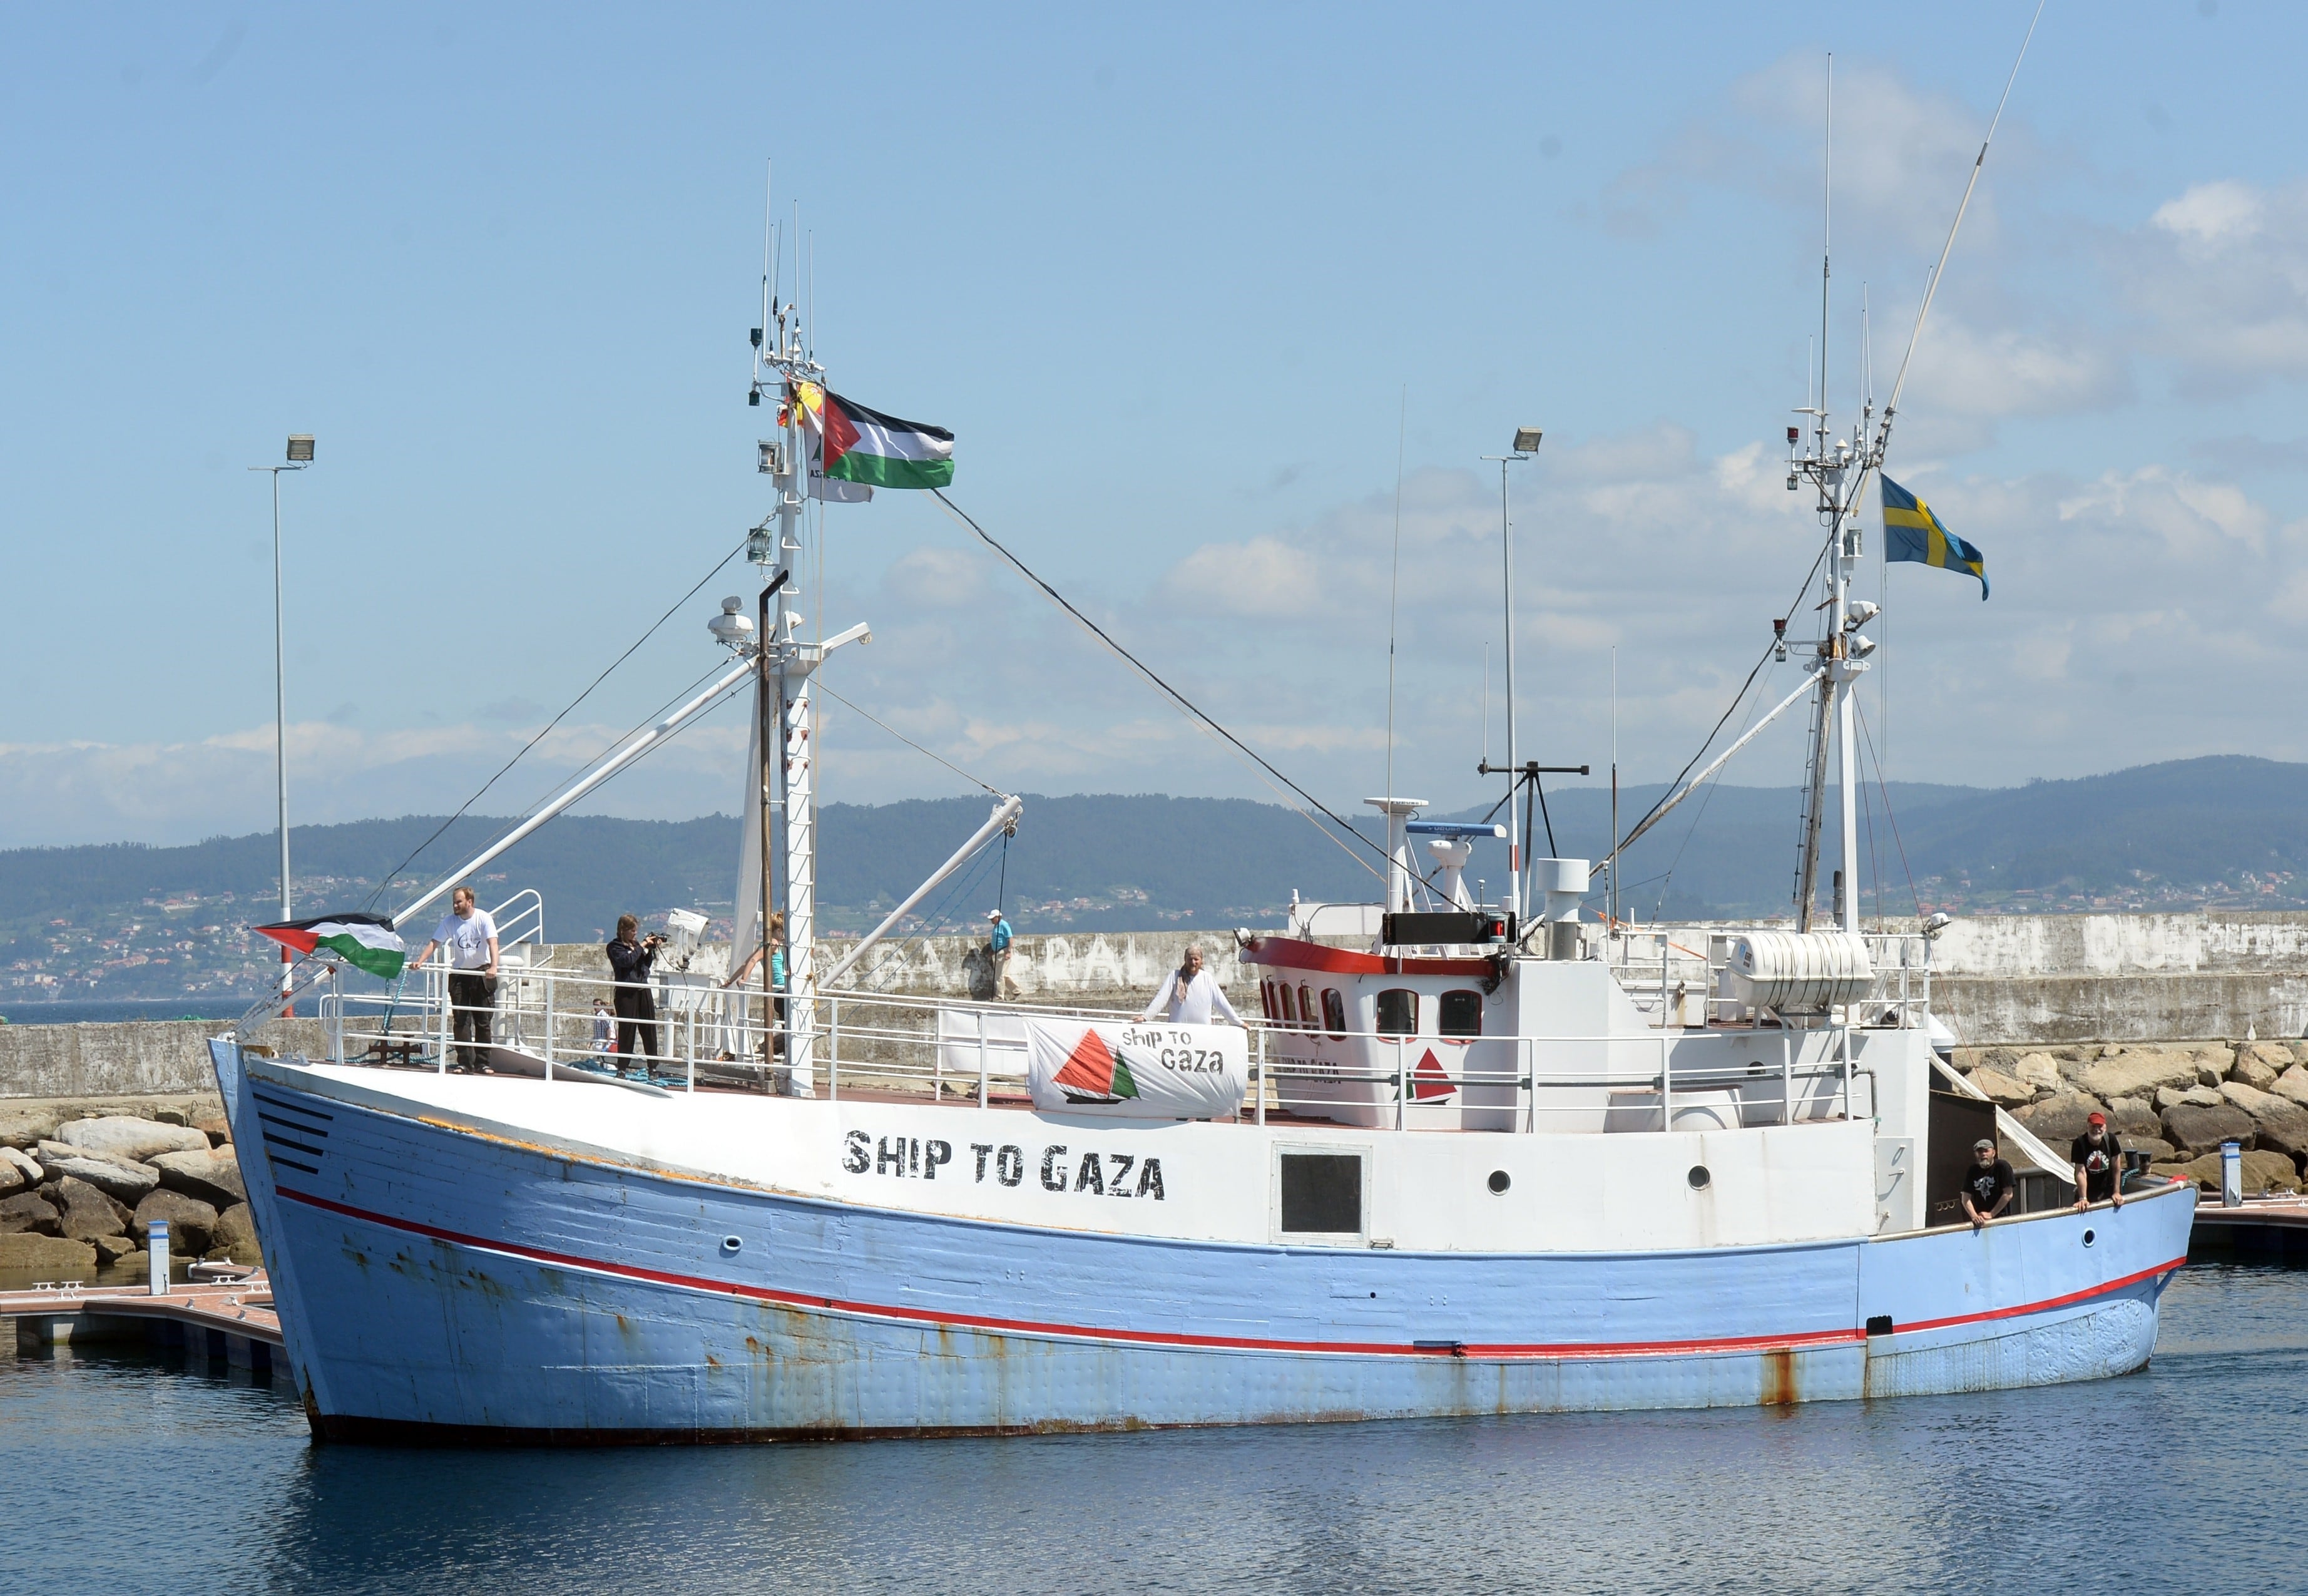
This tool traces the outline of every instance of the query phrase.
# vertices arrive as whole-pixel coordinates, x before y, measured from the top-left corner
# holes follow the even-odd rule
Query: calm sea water
[[[0,1003],[0,1015],[10,1024],[66,1024],[145,1020],[201,1019],[205,1020],[237,1019],[256,1001],[256,995],[242,996],[199,996],[151,999],[101,999],[13,1003]]]
[[[281,1392],[135,1356],[0,1359],[0,1590],[372,1592],[1095,1591],[1617,1592],[2296,1590],[2308,1583],[2308,1472],[2299,1464],[2308,1402],[2308,1272],[2196,1264],[2168,1290],[2157,1358],[2143,1375],[2091,1385],[1781,1411],[1556,1417],[1041,1439],[564,1453],[458,1453],[312,1445],[298,1408]]]

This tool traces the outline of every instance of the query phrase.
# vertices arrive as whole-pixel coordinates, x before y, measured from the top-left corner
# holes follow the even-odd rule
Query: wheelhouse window
[[[1439,1004],[1438,1031],[1442,1037],[1475,1037],[1482,1034],[1482,996],[1478,991],[1468,989],[1453,989],[1442,994]]]
[[[1302,983],[1298,989],[1299,1012],[1303,1029],[1312,1031],[1317,1029],[1315,1004],[1310,986]]]
[[[1418,995],[1411,989],[1392,988],[1381,990],[1376,996],[1376,1017],[1375,1029],[1378,1034],[1397,1036],[1414,1035],[1418,1032]]]
[[[1285,1026],[1294,1025],[1296,1022],[1291,989],[1287,983],[1277,983],[1274,988],[1276,997],[1276,1017]]]
[[[1325,1028],[1333,1039],[1343,1040],[1347,1031],[1346,1012],[1342,996],[1338,988],[1324,988],[1322,996],[1322,1011]]]

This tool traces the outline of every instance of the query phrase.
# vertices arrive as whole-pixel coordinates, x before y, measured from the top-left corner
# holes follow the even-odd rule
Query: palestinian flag
[[[258,933],[298,953],[332,953],[360,970],[385,980],[400,977],[406,961],[405,946],[388,918],[366,913],[346,913],[254,927]]]
[[[1139,1090],[1125,1061],[1117,1057],[1094,1027],[1086,1029],[1082,1038],[1052,1081],[1064,1091],[1069,1100],[1110,1102],[1139,1096]]]
[[[953,435],[944,428],[903,420],[877,412],[828,391],[824,393],[822,414],[823,475],[828,479],[881,487],[917,489],[944,487],[953,480]]]

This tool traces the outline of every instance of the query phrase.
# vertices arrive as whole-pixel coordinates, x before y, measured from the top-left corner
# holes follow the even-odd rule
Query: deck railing
[[[1798,1123],[1850,1117],[1858,1076],[1845,1027],[1695,1027],[1642,1035],[1442,1036],[1309,1030],[1254,1018],[1245,1025],[1250,1082],[1238,1117],[1261,1123],[1283,1116],[1410,1130],[1637,1131]],[[934,1101],[1014,1104],[1028,1100],[1027,1021],[1133,1022],[1135,1012],[1068,1005],[984,1002],[854,991],[820,994],[804,1017],[796,1000],[672,978],[651,987],[659,1007],[654,1043],[633,1056],[600,1050],[593,1024],[597,997],[614,1005],[617,984],[598,970],[564,970],[524,949],[507,958],[491,1010],[491,1069],[554,1080],[617,1076],[684,1092],[716,1087],[787,1091],[798,1082],[822,1098],[865,1091]],[[428,967],[416,990],[392,996],[329,990],[323,1002],[332,1062],[447,1071],[458,1059],[444,972]],[[1735,1031],[1753,1041],[1743,1049],[1720,1045]],[[1899,1022],[1898,1014],[1868,1014],[1872,1026]]]

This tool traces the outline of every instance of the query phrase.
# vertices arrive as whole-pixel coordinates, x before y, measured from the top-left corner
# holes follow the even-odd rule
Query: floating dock
[[[2308,1261],[2308,1196],[2286,1195],[2247,1199],[2235,1207],[2223,1207],[2216,1199],[2200,1203],[2194,1218],[2190,1242],[2191,1258],[2212,1255]]]
[[[13,1318],[20,1352],[94,1343],[133,1343],[206,1350],[209,1357],[263,1374],[285,1367],[282,1335],[267,1280],[261,1272],[244,1280],[175,1285],[157,1297],[146,1287],[86,1287],[73,1283],[38,1285],[28,1290],[0,1292],[0,1318]]]

